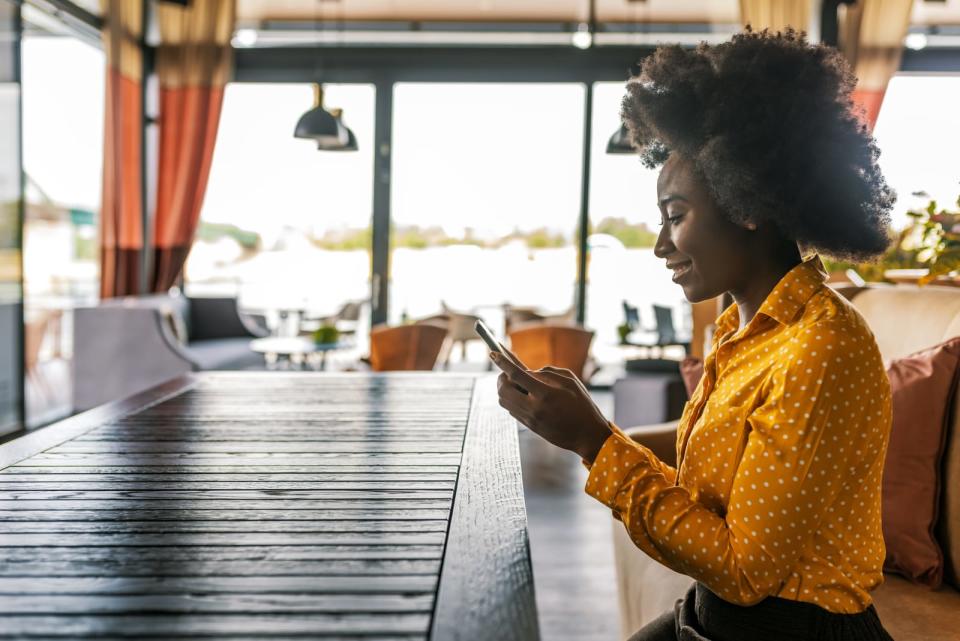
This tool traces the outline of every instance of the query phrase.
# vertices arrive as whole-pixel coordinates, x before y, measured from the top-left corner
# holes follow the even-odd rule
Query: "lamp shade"
[[[630,140],[629,132],[626,125],[622,125],[610,138],[607,145],[606,153],[611,154],[633,154],[637,152]]]
[[[327,145],[322,141],[318,141],[317,149],[323,151],[358,151],[358,145],[357,140],[352,130],[341,123],[340,124],[347,134],[347,140],[346,144],[338,144],[331,146]]]
[[[326,110],[323,106],[323,90],[321,85],[317,84],[313,86],[315,91],[315,106],[303,114],[298,121],[294,133],[294,137],[314,140],[325,149],[341,148],[347,145],[349,141],[349,136],[347,131],[340,121],[340,113],[337,109],[332,112]]]
[[[322,105],[318,105],[302,115],[296,125],[294,136],[298,138],[315,139],[319,144],[344,146],[348,140],[348,135],[338,119],[324,109]]]

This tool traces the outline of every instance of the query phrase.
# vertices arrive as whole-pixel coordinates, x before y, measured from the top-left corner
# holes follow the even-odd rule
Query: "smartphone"
[[[486,344],[491,351],[499,354],[504,358],[516,364],[516,361],[508,355],[503,347],[494,337],[492,332],[482,320],[478,319],[475,324],[474,328],[476,332]],[[529,394],[529,392],[521,386],[513,384],[522,394]]]
[[[494,337],[492,332],[482,320],[478,319],[475,324],[474,328],[476,332],[492,352],[498,353],[505,358],[509,358],[506,353],[503,347]]]

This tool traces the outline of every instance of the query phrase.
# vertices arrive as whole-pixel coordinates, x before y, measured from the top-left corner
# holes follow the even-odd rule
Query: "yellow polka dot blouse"
[[[730,306],[718,319],[713,347],[705,360],[703,378],[683,412],[677,438],[677,469],[662,462],[648,449],[631,440],[615,427],[592,465],[585,490],[612,509],[638,547],[659,562],[698,581],[728,602],[749,606],[769,596],[809,602],[836,613],[857,613],[871,604],[869,592],[883,581],[884,544],[881,531],[881,477],[891,422],[891,399],[888,380],[875,339],[861,316],[844,299],[824,285],[823,265],[815,255],[790,271],[770,293],[753,319],[740,330],[737,306]]]

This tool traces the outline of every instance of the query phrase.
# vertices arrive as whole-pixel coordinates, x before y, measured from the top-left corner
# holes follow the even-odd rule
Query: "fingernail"
[[[488,355],[491,360],[495,362],[498,360],[499,355],[493,352],[489,352]]]

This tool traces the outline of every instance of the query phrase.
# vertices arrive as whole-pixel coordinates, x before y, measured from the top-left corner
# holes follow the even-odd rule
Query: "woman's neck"
[[[729,292],[737,305],[739,318],[739,329],[745,327],[756,314],[764,301],[773,289],[787,273],[803,261],[797,246],[793,246],[792,250],[773,256],[769,259],[758,264],[751,270],[752,276],[740,287],[733,289]]]

